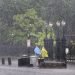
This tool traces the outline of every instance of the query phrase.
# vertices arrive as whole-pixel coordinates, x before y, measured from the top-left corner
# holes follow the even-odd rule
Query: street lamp
[[[50,22],[49,24],[45,23],[45,25],[46,29],[45,27],[46,38],[44,40],[44,47],[47,49],[49,58],[50,59],[52,60],[53,58],[53,45],[52,32],[52,28],[53,24]],[[47,38],[47,27],[50,28],[51,28],[51,38]]]
[[[53,28],[53,23],[51,22],[49,22],[50,32],[51,36],[50,34],[50,49],[49,53],[50,51],[50,56],[52,60],[55,59],[55,50],[53,48],[53,37],[52,39],[53,32],[52,34],[53,29],[52,26]]]
[[[60,25],[60,21],[57,21],[56,24],[59,28]]]
[[[60,21],[57,21],[56,24],[58,28],[57,38],[58,37],[59,39],[59,28],[61,25]]]
[[[63,20],[61,21],[57,21],[56,24],[58,27],[62,26],[63,28],[66,24],[67,23]]]
[[[66,24],[67,23],[63,20],[61,21],[57,21],[56,23],[57,27],[59,27],[61,26],[63,31],[63,38],[64,36],[64,28]],[[58,29],[58,37],[59,35],[59,28]]]
[[[27,33],[27,47],[28,53],[28,57],[30,57],[30,49],[31,45],[30,34],[29,29],[26,29]],[[31,24],[28,25],[31,27]]]
[[[64,28],[66,24],[66,23],[63,19],[61,23],[63,32],[62,31],[63,35],[61,40],[62,48],[62,52],[61,50],[62,54],[61,52],[62,56],[61,58],[64,62],[65,59],[66,62],[66,55],[65,51],[66,45],[66,40],[64,35],[65,33]]]
[[[50,29],[51,27],[51,36],[50,36],[52,39],[52,29],[53,25],[50,21],[49,24]]]
[[[63,19],[61,23],[63,27],[64,25],[65,27],[66,23]]]
[[[63,19],[61,23],[61,24],[63,27],[63,37],[64,39],[64,35],[65,31],[64,33],[64,28],[66,24],[66,23]]]
[[[58,27],[57,31],[58,29],[56,39],[56,51],[55,52],[56,58],[59,62],[60,58],[60,38],[59,33],[60,21],[58,21],[57,20],[56,25]]]
[[[57,21],[56,24],[58,27],[58,31],[56,44],[57,49],[56,52],[56,56],[58,60],[65,60],[65,49],[66,41],[64,35],[64,27],[66,24],[67,23],[63,20],[61,21]],[[63,35],[61,40],[60,38],[59,34],[60,36],[59,31],[60,33],[59,28],[61,26],[63,31],[62,33]]]
[[[49,21],[49,26],[52,27],[54,25],[50,22]]]
[[[46,37],[47,39],[47,34],[48,30],[47,32],[47,27],[50,27],[51,29],[51,36],[52,38],[52,27],[53,25],[50,21],[48,26],[47,22],[46,24],[45,22],[45,26],[46,30],[45,28]]]

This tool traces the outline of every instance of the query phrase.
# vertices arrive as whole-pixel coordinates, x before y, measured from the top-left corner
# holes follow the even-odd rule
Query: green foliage
[[[49,24],[49,21],[52,21],[54,24],[53,29],[51,34],[51,31],[50,27],[48,27],[48,34],[47,36],[49,39],[50,35],[54,36],[51,38],[55,39],[56,37],[55,38],[55,33],[57,29],[55,25],[56,25],[55,23],[57,20],[61,20],[63,19],[67,22],[67,26],[73,25],[74,27],[75,21],[75,0],[56,0],[58,1],[54,0],[2,0],[2,1],[0,5],[0,42],[10,42],[17,43],[15,42],[20,43],[18,42],[22,43],[26,43],[25,42],[27,39],[28,34],[30,34],[31,38],[35,38],[34,39],[36,42],[37,44],[37,39],[39,39],[38,42],[39,40],[38,44],[41,45],[43,45],[42,39],[43,40],[45,36],[45,28],[44,23],[45,25],[44,21],[48,22]],[[33,42],[33,39],[32,40]]]
[[[45,32],[38,32],[38,37],[37,35],[38,40],[35,44],[40,46],[44,46],[44,42],[45,36]]]
[[[15,27],[14,27],[16,31],[16,32],[19,32],[14,34],[16,34],[15,39],[17,35],[18,35],[18,37],[21,37],[21,35],[23,35],[22,37],[26,38],[25,40],[27,40],[29,34],[31,37],[39,38],[39,37],[37,37],[39,35],[38,32],[42,32],[44,27],[44,21],[40,17],[37,16],[37,12],[35,11],[35,9],[32,8],[32,9],[28,9],[27,12],[25,14],[17,14],[17,15],[14,15],[13,19],[14,19],[14,25]],[[19,39],[19,40],[24,38],[17,38],[17,40]],[[19,35],[18,34],[19,33]],[[21,34],[20,33],[21,33]]]

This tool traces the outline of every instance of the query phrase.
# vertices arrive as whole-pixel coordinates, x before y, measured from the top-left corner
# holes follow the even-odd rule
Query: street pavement
[[[13,61],[11,66],[8,65],[7,60],[5,64],[6,65],[2,65],[0,62],[0,75],[75,75],[75,64],[69,64],[68,63],[67,68],[57,69],[59,68],[55,69],[48,69],[50,68],[46,69],[41,68],[41,69],[37,67],[18,67],[18,64],[16,63],[18,63],[16,59],[15,61]]]

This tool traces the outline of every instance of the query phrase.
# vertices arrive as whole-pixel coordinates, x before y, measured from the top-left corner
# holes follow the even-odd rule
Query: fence
[[[0,44],[0,56],[18,56],[23,54],[27,54],[27,47],[26,46],[18,45],[4,45]],[[31,55],[33,52],[34,47],[31,47],[30,50]]]

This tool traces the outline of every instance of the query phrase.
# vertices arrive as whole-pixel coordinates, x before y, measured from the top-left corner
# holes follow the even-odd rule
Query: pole
[[[47,37],[47,26],[45,31],[46,35],[46,39]]]
[[[31,44],[30,37],[28,37],[27,44],[28,53],[28,57],[30,57],[30,48]]]
[[[53,47],[53,40],[52,35],[53,37],[52,32],[52,25],[51,27],[51,33],[50,40],[51,44],[50,42],[51,47],[50,45],[51,53],[51,58],[52,60],[55,59],[55,51]]]
[[[52,39],[52,26],[51,29],[51,34],[50,38]]]
[[[63,28],[63,32],[62,41],[62,53],[63,53],[61,58],[63,58],[61,59],[66,61],[66,55],[65,51],[66,47],[66,40],[64,34],[65,34],[64,30],[64,26]]]
[[[56,53],[56,58],[59,62],[60,60],[60,48],[61,48],[60,44],[61,46],[60,42],[59,31],[59,25],[58,27],[57,35],[56,42],[56,50],[55,55]]]

